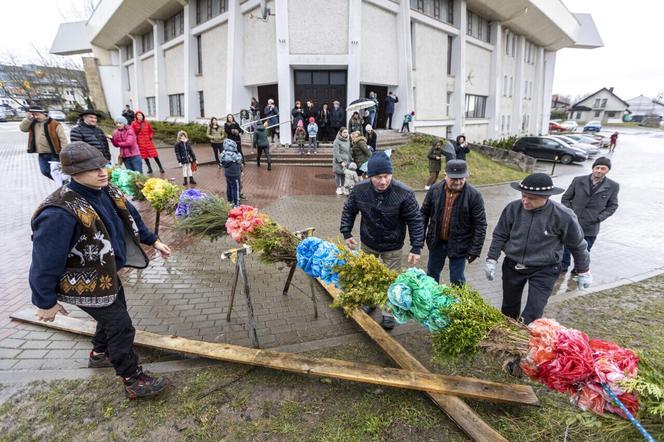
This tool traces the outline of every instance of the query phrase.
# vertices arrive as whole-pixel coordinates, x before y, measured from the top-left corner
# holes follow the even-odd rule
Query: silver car
[[[553,135],[553,137],[561,140],[573,147],[581,149],[587,153],[588,157],[596,156],[599,152],[599,148],[597,146],[590,144],[576,141],[576,140],[570,137],[562,135]]]
[[[65,113],[59,110],[49,110],[48,112],[48,116],[54,120],[59,121],[65,121],[66,117]]]

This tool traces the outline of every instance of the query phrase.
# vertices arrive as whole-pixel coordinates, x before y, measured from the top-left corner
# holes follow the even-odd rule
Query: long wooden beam
[[[487,399],[495,401],[531,405],[536,405],[538,400],[529,387],[521,385],[509,385],[458,376],[448,376],[430,373],[383,367],[360,363],[324,358],[316,358],[303,355],[251,348],[222,343],[213,343],[172,336],[168,336],[137,330],[135,340],[137,345],[200,356],[223,361],[253,365],[292,372],[388,386],[400,388],[458,395],[476,399]],[[25,309],[10,315],[15,319],[70,332],[88,335],[94,334],[95,322],[58,315],[55,321],[47,323],[36,321],[35,309]]]
[[[427,391],[426,393],[436,405],[444,411],[471,439],[482,442],[507,441],[504,437],[489,425],[457,395]],[[346,308],[346,313],[373,339],[400,368],[421,372],[430,372],[399,343],[368,315],[359,309],[350,310]],[[333,285],[324,284],[321,280],[317,280],[321,285],[334,300],[340,295],[341,291]],[[528,386],[531,395],[536,397],[533,390]]]

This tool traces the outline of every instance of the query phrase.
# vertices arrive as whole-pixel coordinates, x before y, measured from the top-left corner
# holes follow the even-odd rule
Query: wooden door
[[[385,128],[385,99],[387,95],[388,91],[388,86],[365,85],[365,98],[369,98],[369,93],[374,91],[377,95],[379,105],[378,108],[378,114],[376,118],[376,123],[373,129]]]

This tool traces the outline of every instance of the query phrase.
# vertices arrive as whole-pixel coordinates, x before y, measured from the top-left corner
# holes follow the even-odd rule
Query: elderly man
[[[420,210],[413,191],[392,177],[392,166],[389,158],[384,152],[380,151],[373,154],[368,162],[367,173],[370,179],[360,182],[354,186],[342,211],[340,231],[349,247],[354,248],[358,245],[351,233],[358,213],[362,213],[360,231],[361,249],[365,252],[379,257],[389,269],[399,270],[401,266],[401,257],[407,228],[409,232],[411,247],[408,259],[409,265],[416,265],[419,261],[424,239],[424,226]],[[394,316],[384,311],[381,324],[386,329],[391,329],[395,326]]]
[[[79,114],[80,119],[77,125],[73,127],[70,133],[71,142],[78,141],[82,141],[98,149],[106,159],[108,163],[111,161],[111,156],[107,137],[101,128],[97,127],[97,120],[102,116],[94,110],[88,109]]]
[[[483,199],[479,191],[465,182],[468,172],[466,161],[461,160],[450,160],[446,165],[444,180],[432,186],[426,195],[421,210],[426,230],[426,242],[429,249],[429,258],[426,273],[438,282],[446,259],[449,258],[450,284],[464,284],[466,280],[464,275],[466,259],[470,264],[480,256],[486,233],[487,224]]]
[[[496,265],[502,251],[506,254],[502,267],[503,294],[502,313],[514,319],[521,319],[527,324],[541,317],[559,273],[563,247],[567,247],[573,255],[579,272],[577,282],[580,287],[585,288],[591,284],[590,261],[586,242],[576,216],[571,210],[556,202],[549,200],[550,196],[562,193],[563,190],[554,186],[550,176],[542,173],[535,173],[526,177],[519,183],[511,183],[512,187],[521,192],[521,199],[509,203],[504,209],[495,228],[485,267],[486,278],[492,281],[495,277]],[[525,309],[521,312],[522,291],[528,282],[528,297]]]
[[[39,106],[30,106],[25,117],[19,125],[19,129],[23,132],[28,133],[28,153],[37,153],[41,174],[52,180],[50,162],[58,162],[61,148],[68,143],[67,137],[63,126],[58,122],[52,119],[47,116],[47,111]]]
[[[33,241],[32,260],[29,276],[33,304],[38,308],[36,317],[44,322],[53,321],[58,313],[68,315],[61,302],[76,305],[97,321],[96,332],[92,339],[93,349],[90,353],[88,366],[92,368],[113,367],[117,375],[122,378],[127,396],[134,398],[155,396],[164,391],[170,382],[167,378],[155,377],[140,368],[138,357],[133,348],[135,332],[127,308],[123,287],[117,273],[123,267],[145,268],[148,264],[148,258],[141,248],[140,243],[152,246],[165,258],[170,256],[170,248],[145,226],[138,212],[116,187],[108,183],[107,161],[97,149],[83,142],[73,142],[62,149],[60,156],[63,172],[71,176],[73,181],[61,187],[45,199],[34,213],[32,221]]]
[[[561,201],[563,205],[573,210],[577,216],[587,243],[588,251],[590,251],[596,239],[599,232],[600,223],[615,213],[618,207],[618,200],[619,184],[606,177],[611,168],[611,162],[609,158],[601,157],[596,159],[593,165],[591,174],[574,178],[569,187],[563,195]],[[561,273],[566,273],[571,263],[571,255],[569,250],[565,247],[561,265]],[[577,269],[573,269],[572,274],[578,273]]]

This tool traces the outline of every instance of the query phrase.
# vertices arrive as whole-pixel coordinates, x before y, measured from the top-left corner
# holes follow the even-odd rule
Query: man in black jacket
[[[611,168],[611,162],[609,158],[601,157],[596,159],[593,165],[591,174],[574,178],[569,187],[563,195],[561,201],[563,205],[573,210],[577,216],[587,243],[588,251],[590,251],[598,235],[600,223],[615,213],[618,207],[618,200],[619,184],[606,177]],[[571,262],[571,255],[569,250],[565,248],[561,264],[561,273],[567,272]],[[577,273],[575,268],[573,274]]]
[[[385,129],[392,129],[392,119],[395,109],[395,105],[398,101],[398,98],[391,90],[386,97],[384,101],[385,109]]]
[[[367,173],[370,178],[355,185],[343,208],[341,219],[340,231],[349,247],[353,248],[357,246],[357,242],[351,234],[357,214],[361,212],[360,240],[362,250],[366,253],[372,254],[380,258],[390,269],[399,270],[401,266],[401,250],[404,244],[407,227],[410,235],[411,248],[408,258],[409,265],[416,265],[419,261],[424,239],[424,224],[414,193],[402,183],[392,179],[392,166],[389,158],[384,152],[380,151],[373,154],[368,162]],[[381,326],[387,329],[393,328],[395,324],[393,315],[384,311]]]
[[[432,186],[426,195],[421,210],[424,220],[429,257],[426,273],[438,282],[446,258],[449,258],[450,284],[465,284],[464,272],[466,259],[470,264],[480,256],[486,233],[487,224],[483,199],[481,195],[476,189],[465,182],[468,173],[466,162],[461,160],[451,160],[446,165],[444,180]]]
[[[330,135],[333,140],[335,139],[341,127],[344,127],[346,119],[346,113],[344,109],[340,105],[339,101],[335,100],[333,103],[333,107],[330,113],[330,127],[332,131]]]
[[[111,161],[111,156],[107,137],[102,130],[102,129],[97,126],[97,121],[101,116],[95,110],[87,109],[79,114],[80,119],[77,125],[73,127],[70,133],[71,142],[82,141],[98,149],[102,154],[106,160]]]

